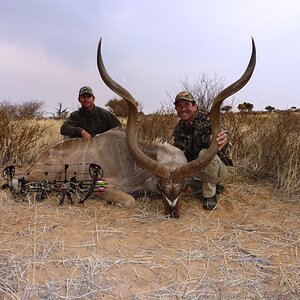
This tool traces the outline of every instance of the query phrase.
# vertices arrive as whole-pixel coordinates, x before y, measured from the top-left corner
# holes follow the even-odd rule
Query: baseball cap
[[[180,100],[186,100],[191,102],[195,102],[195,100],[193,96],[190,92],[185,91],[181,91],[175,98],[175,101],[174,103],[176,106],[176,102]]]
[[[79,96],[81,96],[83,94],[87,93],[93,96],[94,96],[94,94],[92,88],[88,86],[84,86],[80,88],[79,92]]]

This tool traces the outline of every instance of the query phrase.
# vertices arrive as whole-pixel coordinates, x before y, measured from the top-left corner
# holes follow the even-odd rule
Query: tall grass
[[[30,163],[36,156],[39,152],[56,142],[61,140],[61,137],[57,128],[60,121],[41,119],[23,119],[15,120],[0,112],[0,163],[2,167],[11,164],[19,166]]]
[[[234,169],[237,175],[242,178],[251,178],[270,182],[278,189],[290,196],[300,195],[300,164],[299,160],[300,146],[300,114],[292,112],[284,113],[260,114],[238,113],[227,113],[222,115],[222,121],[231,134],[231,140],[233,145],[232,156],[235,165]],[[0,162],[2,167],[8,164],[22,165],[30,163],[40,151],[62,140],[59,130],[63,120],[23,120],[13,121],[9,119],[0,118]],[[172,143],[172,136],[173,130],[179,120],[171,109],[163,107],[153,114],[145,116],[140,115],[138,123],[138,137],[139,141],[152,142],[158,140]]]
[[[270,182],[277,188],[282,190],[289,195],[299,195],[300,191],[300,114],[289,112],[275,114],[250,114],[240,113],[234,114],[230,113],[224,115],[224,122],[231,133],[231,138],[233,145],[233,160],[236,162],[237,172],[240,176],[246,176],[250,178],[266,180]]]
[[[154,113],[150,115],[140,115],[138,122],[138,139],[148,142],[159,140],[162,142],[172,142],[173,131],[178,121],[178,117],[174,113],[174,109],[162,105],[161,108]]]

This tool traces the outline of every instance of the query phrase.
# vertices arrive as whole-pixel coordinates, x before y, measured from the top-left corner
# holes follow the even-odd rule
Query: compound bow
[[[5,168],[2,173],[3,178],[7,181],[7,186],[14,198],[24,200],[30,193],[35,193],[35,200],[39,202],[47,198],[49,193],[55,192],[59,194],[59,204],[62,205],[66,196],[70,204],[73,204],[72,195],[74,195],[79,201],[79,203],[83,203],[90,196],[93,191],[97,188],[97,191],[103,192],[106,184],[103,178],[103,170],[98,164],[91,163],[88,168],[90,179],[88,180],[82,180],[78,181],[76,177],[76,171],[70,179],[67,178],[68,163],[64,165],[64,180],[48,180],[48,171],[45,171],[45,179],[40,181],[28,181],[23,177],[18,178],[17,183],[13,180],[15,173],[15,167],[12,165]],[[99,187],[97,187],[98,182]]]

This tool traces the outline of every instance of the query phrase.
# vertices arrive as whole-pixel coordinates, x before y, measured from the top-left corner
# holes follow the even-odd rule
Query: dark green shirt
[[[86,130],[92,137],[100,133],[106,132],[110,129],[121,126],[120,121],[111,113],[107,110],[100,107],[94,106],[93,111],[88,111],[83,108],[80,109],[71,113],[68,119],[62,124],[60,131],[61,134],[73,138],[81,137],[81,133],[82,129]]]

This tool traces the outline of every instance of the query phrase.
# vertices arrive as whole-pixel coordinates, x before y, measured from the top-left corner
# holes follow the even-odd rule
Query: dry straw
[[[187,196],[182,200],[182,215],[179,221],[163,217],[163,206],[160,199],[139,199],[135,207],[125,209],[108,205],[98,200],[89,200],[83,205],[79,205],[58,207],[56,199],[50,199],[46,202],[35,204],[17,203],[2,191],[1,198],[1,213],[0,288],[11,299],[210,299],[295,299],[300,297],[299,230],[299,207],[294,204],[285,204],[274,197],[271,191],[263,186],[257,187],[253,195],[253,185],[245,183],[242,187],[237,184],[228,183],[227,190],[220,199],[217,210],[212,212],[203,211],[201,204],[196,200]]]

